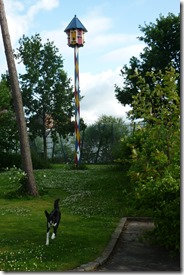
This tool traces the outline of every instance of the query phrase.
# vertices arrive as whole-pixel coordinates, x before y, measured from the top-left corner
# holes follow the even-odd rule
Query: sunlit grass
[[[57,169],[43,170],[39,170],[35,171],[35,177],[39,188],[40,196],[36,198],[28,197],[17,197],[14,192],[18,187],[10,181],[8,172],[0,173],[0,186],[1,190],[0,199],[0,270],[9,271],[62,271],[74,268],[89,261],[92,261],[101,254],[109,240],[121,216],[140,215],[140,213],[134,209],[133,200],[131,197],[131,188],[126,173],[109,166],[91,166],[86,170],[71,170],[59,167],[57,165]],[[62,214],[61,222],[56,239],[51,241],[49,246],[45,246],[46,236],[46,219],[44,213],[45,208],[50,212],[53,208],[53,203],[56,198],[60,198],[60,206]]]

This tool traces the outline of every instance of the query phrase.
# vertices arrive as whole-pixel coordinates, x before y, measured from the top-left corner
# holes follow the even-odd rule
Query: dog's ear
[[[45,214],[48,219],[49,216],[49,212],[48,214],[47,210],[45,210]]]

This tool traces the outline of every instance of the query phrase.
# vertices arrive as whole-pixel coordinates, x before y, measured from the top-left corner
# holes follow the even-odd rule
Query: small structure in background
[[[81,154],[80,149],[80,99],[79,78],[79,53],[78,48],[84,46],[85,41],[84,40],[84,35],[87,31],[86,29],[80,21],[75,15],[71,22],[69,24],[64,31],[67,35],[68,39],[68,46],[74,48],[74,56],[75,74],[74,72],[75,88],[74,92],[75,100],[75,162],[76,166],[79,166],[80,162],[80,158]]]

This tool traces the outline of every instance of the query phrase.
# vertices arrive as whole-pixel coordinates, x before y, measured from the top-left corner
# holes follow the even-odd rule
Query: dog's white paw
[[[55,239],[55,233],[53,233],[51,237],[51,239]]]

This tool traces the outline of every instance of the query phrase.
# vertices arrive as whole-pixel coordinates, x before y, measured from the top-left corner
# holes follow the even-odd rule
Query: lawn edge
[[[118,241],[122,232],[122,230],[128,218],[124,217],[122,218],[121,218],[119,223],[114,232],[112,233],[111,238],[108,244],[100,257],[96,258],[94,261],[83,264],[80,266],[74,269],[70,270],[72,272],[88,271],[92,271],[98,268],[106,262],[112,254],[114,249],[115,248]]]
[[[111,238],[109,242],[101,256],[95,259],[94,261],[84,264],[74,269],[68,271],[73,272],[80,272],[80,271],[84,272],[89,271],[93,271],[97,269],[105,263],[113,253],[113,252],[120,237],[126,222],[129,221],[133,220],[138,221],[153,221],[153,218],[151,217],[125,217],[121,218],[114,232],[112,233]]]

